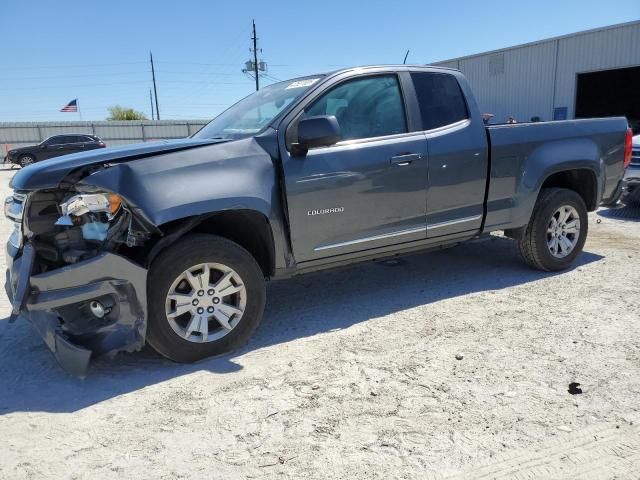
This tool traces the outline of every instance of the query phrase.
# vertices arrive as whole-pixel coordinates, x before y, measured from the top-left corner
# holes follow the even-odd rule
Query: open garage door
[[[624,115],[629,119],[635,134],[640,132],[640,67],[634,67],[578,74],[577,79],[577,85],[575,118],[587,118]]]

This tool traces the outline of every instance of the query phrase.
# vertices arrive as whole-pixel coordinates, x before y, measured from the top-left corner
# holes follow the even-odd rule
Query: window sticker
[[[286,89],[291,89],[307,87],[311,86],[319,80],[319,78],[311,78],[313,79],[308,79],[296,81],[287,86]]]

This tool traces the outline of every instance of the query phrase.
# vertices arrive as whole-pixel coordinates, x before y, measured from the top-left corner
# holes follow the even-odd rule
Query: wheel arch
[[[232,241],[246,249],[255,259],[266,277],[273,276],[275,268],[275,248],[272,228],[268,219],[263,213],[248,209],[236,209],[234,210],[226,210],[179,219],[157,226],[163,235],[152,247],[147,257],[146,262],[149,266],[159,254],[179,239],[192,233],[201,233],[217,235]]]
[[[590,168],[572,168],[554,172],[547,175],[542,182],[538,191],[538,197],[543,188],[565,188],[574,191],[580,195],[585,203],[588,211],[593,211],[597,209],[598,203],[598,182],[596,172]]]

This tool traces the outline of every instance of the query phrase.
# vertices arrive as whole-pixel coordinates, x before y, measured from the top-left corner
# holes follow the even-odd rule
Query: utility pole
[[[160,121],[160,117],[158,103],[157,88],[156,83],[154,66],[152,53],[150,50],[150,59],[152,74],[153,87],[155,98],[155,107],[156,119]]]
[[[151,120],[154,120],[154,112],[153,99],[152,90],[153,89],[149,88],[149,95],[151,110]]]
[[[257,38],[255,21],[252,21],[253,30],[252,28],[253,34],[251,38],[252,42],[252,47],[249,51],[253,53],[253,58],[245,62],[245,67],[241,71],[249,76],[254,76],[256,92],[259,90],[259,78],[260,72],[267,72],[267,63],[258,59],[258,51],[262,52],[262,50],[258,48],[257,44],[258,38]]]
[[[257,92],[259,89],[259,74],[258,69],[257,46],[257,40],[256,31],[255,20],[252,20],[253,28],[253,36],[252,38],[253,42],[254,66],[254,70],[256,90]]]

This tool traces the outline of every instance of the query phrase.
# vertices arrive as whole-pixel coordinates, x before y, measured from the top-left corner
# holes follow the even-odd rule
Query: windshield
[[[267,86],[243,99],[222,113],[193,136],[195,138],[208,138],[237,139],[254,135],[262,130],[290,104],[304,93],[322,77],[308,77],[281,82]]]

